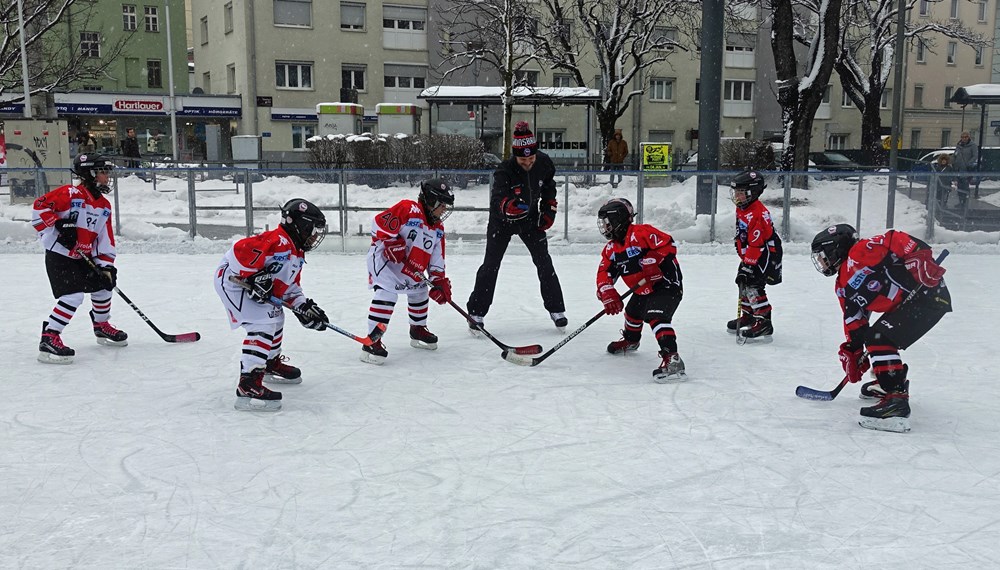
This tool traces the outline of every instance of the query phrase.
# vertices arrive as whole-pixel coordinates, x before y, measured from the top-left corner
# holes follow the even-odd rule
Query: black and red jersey
[[[613,284],[615,279],[621,277],[630,290],[637,285],[643,276],[643,266],[652,263],[658,264],[664,276],[663,282],[669,287],[682,288],[682,273],[676,257],[677,249],[673,238],[667,233],[647,224],[631,224],[622,243],[610,240],[602,251],[602,257],[597,273],[597,283],[598,289],[605,284]]]

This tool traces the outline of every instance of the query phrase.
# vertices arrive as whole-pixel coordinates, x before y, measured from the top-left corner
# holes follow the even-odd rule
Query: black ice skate
[[[750,326],[753,322],[753,316],[747,313],[743,313],[739,319],[733,319],[727,322],[727,332],[731,334],[736,334],[737,330],[737,322],[739,323],[738,327],[742,328]]]
[[[37,358],[38,362],[58,364],[70,364],[75,354],[74,350],[64,345],[62,341],[59,333],[47,329],[48,322],[43,322],[42,333],[39,345],[39,353]]]
[[[910,431],[910,425],[909,421],[910,409],[908,401],[907,382],[902,391],[890,391],[874,406],[861,408],[860,413],[862,417],[859,421],[859,425],[868,429],[904,433]]]
[[[93,330],[97,343],[102,345],[123,347],[128,345],[127,340],[128,336],[125,332],[118,329],[112,325],[107,321],[101,322],[97,322],[93,311],[90,311],[90,315],[93,325]]]
[[[663,360],[660,366],[652,372],[653,376],[655,382],[661,384],[682,381],[686,379],[685,365],[679,355],[675,352],[660,351],[659,353]]]
[[[564,312],[551,312],[550,317],[556,327],[560,332],[564,332],[566,327],[568,324],[568,320]]]
[[[287,357],[283,355],[279,355],[266,362],[264,381],[279,384],[300,384],[302,381],[301,374],[301,370],[297,367],[286,364]]]
[[[886,391],[880,386],[878,381],[876,380],[863,384],[860,390],[859,399],[875,400],[879,400],[885,397]],[[905,377],[908,370],[908,365],[904,364],[903,367],[903,376]],[[905,381],[904,386],[908,386],[908,381]]]
[[[235,409],[242,411],[264,411],[271,412],[281,410],[282,393],[270,390],[262,385],[264,370],[259,368],[247,373],[241,373],[236,393]]]
[[[437,348],[438,337],[429,331],[426,326],[415,326],[411,325],[409,333],[411,346],[422,349],[429,350],[436,350]]]
[[[634,340],[629,339],[625,331],[621,331],[623,336],[621,340],[611,342],[607,347],[607,351],[611,354],[623,354],[635,351],[639,348],[640,343],[638,337]]]
[[[469,314],[469,333],[474,337],[480,338],[484,336],[480,330],[480,327],[482,327],[484,322],[484,317]],[[478,327],[475,325],[479,325]]]
[[[370,345],[362,347],[362,354],[360,358],[361,361],[369,364],[382,365],[387,357],[388,353],[380,339],[379,340]]]
[[[745,338],[747,343],[765,344],[773,341],[772,337],[773,331],[772,320],[768,317],[752,317],[752,323],[748,326],[740,327],[740,334]]]

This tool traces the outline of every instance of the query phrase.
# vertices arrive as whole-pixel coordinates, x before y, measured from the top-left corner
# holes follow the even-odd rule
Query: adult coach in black
[[[487,232],[487,241],[484,261],[477,273],[475,287],[467,304],[468,314],[481,325],[493,301],[496,283],[501,263],[512,236],[517,235],[528,249],[536,267],[544,306],[556,326],[563,331],[568,323],[561,287],[548,251],[546,231],[551,228],[555,220],[557,204],[556,197],[555,168],[549,156],[537,150],[537,142],[526,120],[515,124],[512,147],[512,157],[502,162],[494,173],[490,197],[490,214]],[[477,330],[470,323],[470,330]]]

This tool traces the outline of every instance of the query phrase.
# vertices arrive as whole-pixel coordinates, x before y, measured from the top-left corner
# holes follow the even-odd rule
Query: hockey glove
[[[904,259],[905,267],[918,282],[926,287],[936,287],[940,282],[946,270],[935,262],[930,249],[922,249],[913,252]]]
[[[452,295],[450,279],[441,273],[433,273],[430,280],[432,286],[429,292],[430,298],[439,304],[444,304],[451,301]]]
[[[401,236],[397,236],[383,242],[384,251],[383,252],[384,256],[388,261],[400,263],[406,260],[406,240]]]
[[[270,273],[263,271],[259,271],[247,277],[245,281],[248,286],[247,292],[249,297],[255,301],[261,303],[268,303],[273,293],[273,279]]]
[[[547,231],[553,226],[557,210],[557,201],[553,199],[542,202],[538,224],[538,228],[542,231]]]
[[[326,329],[329,320],[325,312],[311,299],[307,299],[295,310],[295,314],[301,324],[306,328],[321,331]]]
[[[117,268],[112,265],[109,265],[100,267],[100,271],[101,275],[109,285],[108,288],[110,290],[115,288],[117,283]]]
[[[605,283],[599,286],[597,296],[604,306],[604,310],[606,314],[613,315],[620,313],[624,308],[624,304],[620,295],[611,283]]]
[[[65,219],[61,219],[56,221],[54,226],[58,234],[56,242],[63,246],[67,249],[72,251],[76,245],[78,240],[77,233],[77,226],[73,220]]]
[[[504,198],[500,203],[501,211],[506,217],[507,221],[517,221],[526,217],[531,207],[519,197],[521,196]]]
[[[427,265],[411,257],[406,259],[400,272],[418,284],[424,280],[424,273]]]
[[[741,289],[742,289],[748,285],[753,284],[757,282],[756,275],[756,267],[742,263],[739,266],[735,282]]]
[[[854,383],[860,381],[864,374],[870,367],[870,361],[863,347],[856,349],[850,347],[849,343],[845,342],[840,345],[839,352],[839,358],[845,373],[849,382]]]
[[[640,264],[642,269],[642,279],[636,287],[635,292],[636,295],[647,295],[651,293],[659,281],[663,280],[664,276],[656,258],[650,257],[646,257],[640,260]]]

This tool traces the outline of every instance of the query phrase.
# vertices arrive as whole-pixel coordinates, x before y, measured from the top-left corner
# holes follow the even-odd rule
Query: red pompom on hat
[[[523,157],[528,157],[537,153],[537,142],[534,134],[530,129],[527,121],[519,121],[515,126],[512,143],[512,152],[514,156]]]

